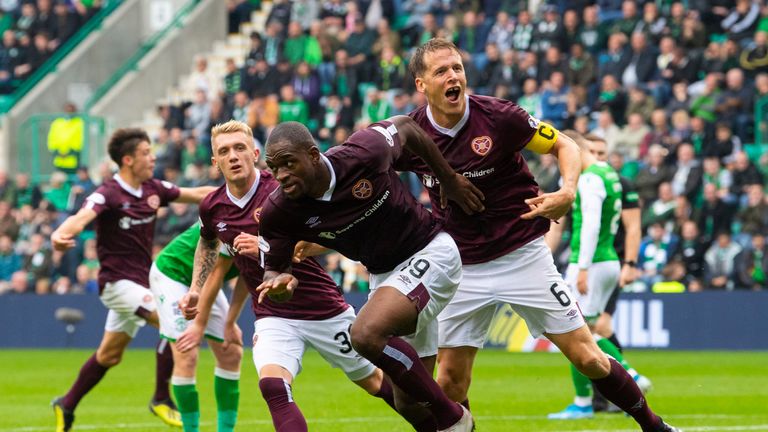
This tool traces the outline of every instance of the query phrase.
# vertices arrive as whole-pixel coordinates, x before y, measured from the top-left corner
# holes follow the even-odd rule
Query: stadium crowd
[[[450,39],[463,51],[468,83],[473,92],[514,100],[533,115],[558,127],[606,138],[611,166],[634,182],[640,194],[644,235],[637,264],[638,282],[624,289],[643,291],[759,290],[768,286],[768,198],[768,152],[754,141],[757,128],[767,128],[763,120],[754,125],[754,103],[768,95],[768,7],[758,0],[622,1],[617,0],[540,2],[505,0],[424,0],[292,1],[274,0],[263,28],[250,34],[250,50],[244,59],[228,59],[225,77],[212,73],[204,56],[195,60],[195,71],[186,82],[196,96],[191,102],[157,107],[164,123],[152,144],[158,157],[155,175],[183,186],[221,185],[218,171],[210,167],[210,127],[231,118],[248,123],[261,143],[278,122],[293,120],[308,125],[323,150],[343,142],[353,131],[396,114],[406,114],[426,100],[415,89],[406,66],[411,50],[434,36]],[[0,172],[0,291],[48,293],[97,292],[95,277],[98,266],[93,239],[86,237],[75,250],[63,254],[51,251],[47,238],[58,222],[79,208],[85,196],[96,187],[82,166],[74,180],[55,174],[48,185],[34,185],[23,172],[12,179]],[[328,271],[345,291],[368,291],[366,268],[337,254],[325,256]],[[158,249],[197,219],[195,206],[173,204],[159,215],[156,240]],[[553,156],[525,154],[543,191],[556,190],[559,177]],[[230,32],[237,32],[261,1],[230,0]],[[416,195],[428,203],[416,176],[403,175]],[[568,251],[560,250],[555,257],[564,264]],[[107,165],[100,169],[103,178],[110,176]],[[21,2],[22,17],[30,2]],[[51,1],[37,0],[37,8]]]
[[[34,73],[57,49],[75,34],[83,24],[99,11],[103,2],[102,0],[5,0],[0,3],[0,32],[2,36],[0,43],[0,94],[12,93],[20,84]]]

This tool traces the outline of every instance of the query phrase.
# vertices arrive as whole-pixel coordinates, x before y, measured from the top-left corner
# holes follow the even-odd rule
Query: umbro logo
[[[221,232],[226,231],[227,227],[227,224],[223,222],[219,222],[216,226],[217,227],[219,232]]]
[[[312,216],[314,217],[310,217],[305,223],[307,225],[311,228],[313,228],[321,223],[320,218],[319,216]]]

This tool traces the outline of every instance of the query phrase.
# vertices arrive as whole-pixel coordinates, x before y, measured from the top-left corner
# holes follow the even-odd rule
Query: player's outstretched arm
[[[404,148],[423,159],[433,172],[440,182],[441,188],[441,207],[445,208],[449,199],[455,201],[465,213],[470,214],[484,211],[484,194],[465,177],[455,172],[443,156],[431,138],[418,126],[414,120],[407,116],[396,116],[389,119],[396,127],[401,139],[401,143]]]
[[[195,204],[199,203],[210,193],[217,189],[216,187],[210,186],[199,186],[201,187],[187,188],[179,188],[180,192],[179,196],[174,200],[177,202],[187,203],[191,203]]]
[[[231,344],[243,346],[242,333],[236,322],[241,314],[249,294],[243,277],[238,277],[232,296],[227,316],[225,321],[223,349],[226,350]]]
[[[176,344],[177,348],[180,352],[186,352],[196,347],[201,343],[203,335],[209,319],[212,306],[224,281],[224,277],[232,264],[232,260],[219,255],[212,269],[206,278],[200,291],[192,291],[180,301],[179,305],[186,317],[190,309],[190,302],[192,307],[196,312],[196,316],[184,332],[177,340]],[[197,282],[193,274],[193,284]],[[202,273],[202,268],[200,274],[196,277],[200,278]]]
[[[578,145],[569,137],[552,129],[555,139],[554,143],[547,152],[557,157],[562,180],[562,186],[557,192],[547,193],[525,200],[531,211],[522,215],[522,219],[532,219],[536,217],[544,217],[556,221],[569,211],[575,198],[577,184],[582,165],[581,158],[581,151]]]
[[[214,268],[216,264],[218,256],[219,242],[217,239],[210,240],[200,237],[195,253],[192,278],[189,291],[182,299],[179,303],[179,307],[187,320],[195,319],[199,312],[199,308],[198,303],[206,282]]]
[[[93,210],[88,208],[81,208],[77,213],[67,218],[51,235],[51,242],[54,249],[61,251],[67,250],[75,246],[76,242],[75,237],[79,235],[85,228],[85,227],[97,217],[97,213]]]
[[[325,254],[331,251],[327,248],[318,244],[304,241],[299,241],[296,245],[294,249],[294,253],[292,259],[293,263],[299,263],[305,259],[311,257]]]

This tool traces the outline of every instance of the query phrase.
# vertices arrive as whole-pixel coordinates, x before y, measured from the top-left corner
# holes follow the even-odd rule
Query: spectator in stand
[[[668,263],[677,250],[678,240],[676,235],[666,230],[662,224],[657,222],[651,225],[648,229],[648,235],[642,240],[638,257],[638,268],[640,272],[639,280],[649,289],[654,283],[662,281],[662,277],[661,272]]]
[[[528,78],[523,82],[522,94],[517,101],[518,105],[531,115],[537,118],[542,118],[541,103],[541,95],[538,90],[538,84],[536,80],[532,78]],[[494,79],[495,89],[495,96],[501,98],[508,98],[509,92],[508,87],[501,84],[501,79],[499,78],[498,84]],[[507,57],[514,58],[514,54],[509,50],[504,56],[505,64],[506,64]],[[503,76],[505,72],[501,71],[498,74]],[[507,56],[507,53],[511,54]]]
[[[747,187],[747,200],[745,205],[738,213],[736,217],[740,225],[740,231],[745,234],[750,236],[765,235],[768,233],[768,205],[762,185],[756,184]]]
[[[643,86],[647,85],[656,79],[657,75],[656,59],[657,57],[654,48],[648,42],[644,33],[638,32],[632,32],[630,39],[630,45],[629,60],[621,76],[621,81],[625,87],[629,88],[637,86]]]
[[[250,98],[254,99],[266,97],[269,94],[274,92],[274,89],[278,87],[279,78],[275,69],[269,66],[266,60],[262,58],[249,63],[244,67],[241,82],[241,89],[247,93]]]
[[[665,109],[669,117],[675,112],[679,110],[689,111],[691,107],[691,98],[688,92],[688,83],[682,81],[672,85],[672,92],[670,100],[666,103]]]
[[[672,169],[663,162],[669,151],[658,145],[653,145],[649,150],[645,162],[645,166],[639,171],[635,180],[635,184],[641,201],[641,207],[649,204],[654,201],[657,197],[658,188],[661,183],[669,181],[672,177]]]
[[[579,31],[578,41],[582,43],[587,51],[595,56],[605,49],[608,37],[605,27],[599,19],[599,13],[598,6],[592,5],[584,8],[582,17],[583,21]]]
[[[548,79],[555,72],[559,72],[566,76],[567,74],[568,68],[561,51],[558,46],[551,46],[546,49],[542,56],[542,60],[539,65],[538,72],[538,80],[541,81]]]
[[[12,212],[10,203],[6,201],[0,201],[0,235],[5,236],[9,236],[14,242],[18,237],[20,228],[15,216]]]
[[[761,72],[768,72],[768,33],[764,31],[759,31],[754,34],[754,40],[748,47],[741,52],[740,61],[740,66],[752,77]]]
[[[688,220],[681,224],[681,244],[679,250],[676,254],[675,259],[682,261],[685,267],[686,273],[686,285],[690,285],[694,281],[700,284],[702,282],[704,274],[704,256],[706,248],[699,235],[698,227],[694,221]]]
[[[712,183],[708,183],[703,185],[703,202],[699,205],[695,207],[694,218],[698,226],[703,243],[708,245],[714,240],[716,233],[729,230],[734,217],[733,207],[722,200],[718,195],[716,186]]]
[[[607,51],[601,52],[598,59],[599,65],[599,73],[600,77],[607,75],[611,75],[621,77],[631,58],[628,51],[625,46],[628,38],[622,33],[611,33],[608,38]]]
[[[34,292],[39,295],[50,293],[51,278],[53,270],[53,264],[52,253],[48,245],[46,245],[46,238],[41,234],[35,234],[31,236],[28,247],[23,252],[23,262],[21,272],[25,272],[28,286],[33,288]]]
[[[296,97],[295,91],[293,85],[283,85],[280,89],[281,100],[279,104],[279,110],[280,114],[279,119],[280,122],[291,121],[296,121],[306,125],[309,119],[309,109],[306,102]]]
[[[211,106],[206,91],[199,87],[195,92],[195,100],[186,110],[185,129],[194,131],[195,135],[199,137],[207,136],[208,132],[207,128],[210,123]],[[218,96],[213,97],[218,99]]]
[[[677,208],[678,202],[673,192],[670,182],[664,182],[659,185],[658,192],[658,198],[648,205],[645,206],[646,208],[642,217],[642,222],[644,228],[655,223],[661,223],[667,232],[674,232],[674,216]]]
[[[611,113],[615,122],[619,125],[623,125],[625,121],[624,115],[626,111],[627,103],[627,98],[626,94],[617,80],[616,76],[612,75],[604,75],[601,80],[601,85],[598,97],[594,104],[593,109],[599,111],[609,110]]]
[[[53,34],[53,38],[51,41],[51,46],[53,49],[57,49],[74,35],[81,26],[81,17],[74,10],[70,8],[67,2],[62,0],[57,0],[54,7]]]
[[[597,123],[597,127],[590,132],[605,140],[608,146],[608,152],[613,153],[613,147],[615,144],[616,138],[621,129],[616,124],[613,115],[610,110],[603,110],[598,113]]]
[[[321,94],[320,80],[316,72],[312,70],[307,62],[302,61],[296,65],[294,74],[291,82],[293,86],[296,96],[307,103],[310,113],[316,113],[319,108],[319,102]]]
[[[70,195],[71,187],[66,174],[57,171],[51,174],[48,190],[44,194],[44,198],[49,202],[54,210],[58,212],[60,217],[68,215],[70,210]]]
[[[705,280],[707,289],[725,290],[729,291],[735,289],[735,265],[734,261],[738,254],[742,251],[742,247],[732,241],[731,236],[729,231],[725,230],[717,234],[716,242],[712,244],[705,254]]]
[[[462,24],[458,36],[456,45],[462,50],[470,54],[475,65],[479,69],[484,69],[487,62],[487,59],[484,52],[487,38],[487,28],[479,17],[476,12],[470,10],[462,15]]]
[[[644,121],[642,114],[638,113],[627,114],[627,123],[616,135],[612,151],[617,151],[628,156],[632,159],[637,159],[639,153],[640,145],[651,130],[649,126]]]
[[[22,257],[14,249],[14,242],[12,238],[5,234],[0,234],[0,294],[4,293],[11,288],[11,279],[14,273],[20,270],[22,265]]]
[[[388,91],[405,88],[408,84],[406,63],[391,46],[386,46],[382,49],[379,63],[376,69],[375,80],[377,88],[384,91]]]
[[[740,289],[746,289],[756,291],[762,290],[768,288],[768,249],[766,246],[766,240],[763,234],[757,234],[751,237],[751,247],[743,249],[741,253],[735,257],[735,269],[736,287]]]
[[[681,197],[686,199],[688,203],[693,203],[699,197],[702,180],[702,169],[700,161],[696,159],[693,146],[688,143],[682,143],[677,150],[677,160],[675,166],[674,174],[671,179],[672,192],[677,197]]]
[[[708,122],[713,123],[717,120],[717,102],[720,98],[720,86],[721,74],[717,73],[710,73],[705,76],[701,90],[698,94],[692,96],[690,111],[694,116],[700,117]]]
[[[596,78],[597,73],[595,60],[589,52],[585,50],[584,46],[578,42],[574,42],[570,48],[570,56],[567,63],[567,68],[568,84],[571,86],[580,86],[587,88],[593,84]]]
[[[320,18],[326,27],[332,27],[341,28],[343,25],[344,19],[347,13],[347,7],[344,1],[340,0],[330,0],[322,3],[320,14]]]
[[[757,27],[758,19],[760,16],[760,3],[755,0],[736,0],[735,5],[730,12],[721,23],[722,29],[728,34],[729,38],[740,43],[746,43],[753,34]]]
[[[556,6],[548,4],[544,4],[541,8],[543,18],[535,24],[531,49],[535,52],[540,54],[545,52],[549,47],[554,46],[561,49],[565,46],[563,25],[559,20],[559,15]]]
[[[14,203],[16,192],[15,187],[12,182],[8,178],[7,172],[0,169],[0,201],[4,201],[10,204]]]
[[[647,39],[649,44],[653,46],[657,45],[665,31],[667,22],[665,17],[659,13],[658,5],[654,2],[648,2],[643,5],[643,15],[641,19],[637,24],[632,31],[642,33]]]
[[[748,155],[743,151],[739,151],[734,154],[732,168],[733,183],[731,187],[731,192],[739,198],[750,191],[753,185],[763,186],[764,178],[762,173],[758,169],[749,159]]]
[[[377,38],[376,33],[366,27],[363,17],[359,16],[354,19],[354,31],[350,32],[344,45],[344,48],[348,54],[347,65],[353,73],[357,82],[368,82],[372,81],[373,73],[373,57],[372,48]],[[353,101],[356,100],[356,96],[357,92],[353,92]]]
[[[726,87],[717,100],[716,105],[716,110],[719,120],[728,122],[742,141],[748,138],[748,128],[752,121],[753,97],[754,90],[752,86],[746,85],[743,69],[732,68],[726,74]]]
[[[38,186],[30,182],[30,179],[28,174],[21,172],[15,176],[16,194],[14,208],[20,208],[25,205],[30,205],[34,208],[38,207],[42,198],[42,194]]]
[[[528,51],[532,46],[534,30],[534,26],[531,20],[530,13],[524,9],[518,13],[517,23],[512,35],[512,47],[518,51]]]
[[[719,158],[712,156],[704,158],[703,166],[703,185],[712,184],[715,186],[717,195],[731,205],[735,200],[731,193],[731,189],[733,182],[733,177],[731,172],[722,167]]]
[[[276,23],[280,25],[283,30],[288,27],[291,16],[291,5],[289,1],[285,0],[274,0],[272,3],[272,7],[267,17],[266,21],[268,25],[271,23]]]
[[[234,94],[232,108],[232,113],[231,118],[240,121],[245,122],[247,121],[251,103],[246,92],[244,91],[239,91]],[[222,122],[218,120],[225,120],[223,116],[217,119],[211,118],[212,122],[216,121],[215,125]],[[213,118],[213,111],[212,116]]]
[[[490,79],[488,83],[489,93],[503,99],[514,99],[516,95],[520,94],[519,82],[521,81],[521,75],[516,63],[517,59],[516,52],[512,50],[508,50],[502,53],[500,62],[491,73]],[[518,104],[526,104],[525,108],[533,108],[529,99],[524,103],[523,98],[530,98],[534,93],[536,99],[534,111],[527,110],[530,114],[541,116],[541,96],[537,93],[538,81],[534,78],[529,78],[524,80],[523,94],[518,100]],[[525,93],[525,88],[526,84],[531,93]],[[531,81],[530,85],[527,81]]]
[[[500,10],[496,15],[496,19],[491,27],[487,38],[487,42],[495,45],[501,53],[513,48],[512,47],[512,42],[515,24],[510,18],[506,10]],[[418,47],[421,44],[417,44]]]
[[[570,88],[566,85],[563,73],[555,70],[549,78],[548,83],[545,87],[541,95],[541,114],[543,119],[549,122],[558,129],[564,129],[564,121],[567,116],[567,96]]]

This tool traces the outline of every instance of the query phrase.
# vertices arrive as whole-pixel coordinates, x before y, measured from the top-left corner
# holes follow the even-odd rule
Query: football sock
[[[259,380],[259,385],[262,395],[266,402],[270,411],[274,427],[276,432],[305,432],[308,430],[305,418],[292,398],[291,385],[286,382],[281,378],[263,378]]]
[[[434,432],[438,430],[437,423],[433,415],[429,415],[428,417],[418,422],[411,423],[411,427],[412,426],[416,432]]]
[[[592,384],[589,378],[583,374],[572,364],[570,366],[572,380],[576,396],[579,398],[587,398],[591,397],[592,393]],[[591,405],[591,403],[587,405],[579,405],[582,406],[586,406]]]
[[[172,375],[174,364],[172,350],[167,340],[161,338],[157,346],[156,353],[156,383],[155,392],[153,398],[154,401],[162,401],[170,399],[169,383]]]
[[[234,431],[237,418],[239,399],[239,389],[240,371],[229,371],[215,367],[214,387],[217,406],[217,432],[230,432]]]
[[[459,403],[466,408],[466,409],[471,411],[470,406],[470,404],[468,398],[463,401]]]
[[[85,363],[82,367],[75,382],[67,393],[62,399],[62,406],[68,410],[74,411],[82,397],[90,391],[103,377],[109,368],[99,364],[96,359],[96,353],[94,353]]]
[[[416,352],[407,342],[397,337],[391,337],[380,356],[371,362],[383,370],[392,380],[394,384],[416,401],[426,403],[426,407],[431,411],[437,422],[438,429],[446,429],[460,420],[463,415],[463,411],[459,404],[452,401],[446,396],[427,370]]]
[[[610,366],[610,371],[607,377],[592,380],[593,385],[597,389],[610,401],[634,418],[636,422],[640,425],[643,431],[655,431],[660,425],[661,419],[652,412],[645,399],[640,389],[634,380],[624,368],[615,360],[609,358]]]
[[[383,378],[380,389],[374,396],[381,399],[389,405],[392,409],[396,410],[393,387],[386,378]]]
[[[608,339],[596,336],[595,338],[598,346],[602,351],[615,359],[619,362],[624,369],[630,372],[631,375],[637,375],[637,372],[633,370],[630,364],[625,360],[622,354],[616,346]]]
[[[173,392],[180,415],[182,420],[184,432],[198,432],[200,415],[199,406],[199,398],[195,383],[195,377],[179,377],[173,376],[171,380],[172,384]]]
[[[620,343],[615,333],[614,333],[608,338],[607,338],[619,351],[619,352],[623,353],[623,347]]]

